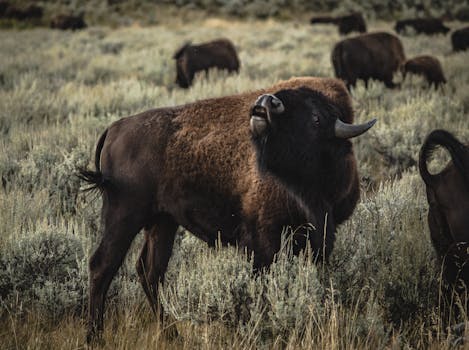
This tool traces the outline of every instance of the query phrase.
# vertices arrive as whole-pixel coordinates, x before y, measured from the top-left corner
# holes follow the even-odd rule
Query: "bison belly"
[[[211,188],[195,184],[192,186],[184,186],[183,196],[177,195],[171,196],[173,200],[163,201],[171,205],[166,204],[164,210],[170,213],[179,224],[196,236],[213,246],[218,239],[225,244],[238,242],[243,232],[245,227],[241,213],[240,204],[239,200],[228,195],[214,192]]]

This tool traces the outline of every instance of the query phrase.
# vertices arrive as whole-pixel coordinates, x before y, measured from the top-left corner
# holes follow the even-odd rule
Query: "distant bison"
[[[338,25],[338,29],[340,34],[344,35],[355,31],[361,33],[365,33],[367,30],[366,24],[363,15],[357,12],[348,15],[335,17],[328,17],[330,16],[322,17],[315,17],[311,18],[310,22],[311,24],[326,23],[330,23]]]
[[[207,72],[211,68],[225,69],[231,72],[238,72],[240,64],[236,50],[232,42],[227,39],[220,39],[197,45],[192,45],[188,43],[176,51],[173,57],[176,61],[176,68],[177,72],[176,83],[182,88],[186,88],[190,87],[196,72],[201,71]]]
[[[451,36],[451,40],[453,49],[453,51],[463,51],[468,49],[469,47],[469,27],[465,27],[465,28],[460,29],[453,32]]]
[[[360,35],[356,37],[344,39],[335,45],[332,52],[331,58],[336,77],[345,81],[348,88],[355,86],[357,80],[364,80],[367,87],[369,79],[375,79],[384,82],[386,86],[392,88],[396,86],[393,82],[393,74],[401,67],[405,60],[405,56],[403,46],[399,38],[391,34],[384,32],[373,33]]]
[[[333,248],[336,228],[351,215],[359,198],[360,187],[353,147],[349,139],[367,131],[375,122],[352,125],[354,117],[351,100],[342,82],[325,78],[295,78],[264,90],[200,101],[180,106],[154,109],[114,122],[100,137],[95,151],[95,171],[82,170],[81,177],[101,191],[103,198],[102,214],[104,231],[100,244],[89,262],[90,274],[88,341],[92,340],[103,328],[103,315],[105,298],[109,285],[120,266],[136,234],[144,228],[145,242],[136,266],[143,288],[154,311],[158,310],[158,283],[163,279],[172,250],[175,235],[179,224],[212,246],[219,240],[224,244],[235,244],[253,254],[255,268],[269,267],[280,248],[282,227],[291,226],[294,230],[293,246],[295,254],[309,245],[317,259],[326,261]]]
[[[442,20],[435,18],[417,18],[415,19],[411,19],[401,20],[397,21],[394,28],[397,33],[401,34],[405,32],[408,27],[413,28],[416,33],[421,33],[430,35],[435,34],[440,34],[438,33],[446,34],[450,29],[443,24]]]
[[[19,21],[32,20],[38,20],[42,18],[43,14],[43,8],[37,5],[31,4],[25,7],[19,7],[12,5],[6,1],[0,1],[0,18],[14,19]]]
[[[446,79],[444,75],[443,70],[439,61],[436,57],[431,56],[427,55],[421,55],[407,60],[404,65],[403,70],[404,80],[407,73],[411,73],[419,75],[424,76],[431,87],[433,84],[436,89],[442,84],[446,84]]]
[[[54,29],[67,30],[76,30],[83,29],[87,27],[82,14],[75,16],[76,15],[71,15],[61,14],[63,15],[58,15],[52,19],[50,23],[50,27]]]
[[[449,132],[442,130],[435,130],[429,134],[422,147],[420,152],[419,167],[421,176],[426,185],[427,197],[429,205],[428,221],[432,242],[443,267],[443,278],[451,285],[456,286],[460,280],[469,288],[469,153],[469,148],[461,143]],[[442,146],[449,151],[452,161],[444,170],[437,174],[430,174],[427,167],[427,161],[436,146]]]

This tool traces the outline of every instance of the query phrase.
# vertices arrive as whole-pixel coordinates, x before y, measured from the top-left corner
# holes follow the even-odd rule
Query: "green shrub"
[[[2,314],[7,311],[20,312],[21,310],[36,309],[45,317],[57,318],[62,316],[67,312],[80,311],[84,306],[84,293],[87,279],[84,268],[84,256],[82,244],[78,238],[67,231],[65,227],[50,226],[45,229],[41,228],[34,232],[26,232],[21,237],[17,237],[6,244],[2,249],[0,260],[0,295],[3,300],[1,307]]]

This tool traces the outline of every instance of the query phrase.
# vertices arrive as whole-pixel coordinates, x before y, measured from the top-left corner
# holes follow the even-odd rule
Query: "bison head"
[[[270,172],[283,179],[287,178],[297,183],[318,175],[337,168],[334,164],[351,153],[351,143],[347,139],[363,134],[375,124],[376,120],[372,120],[366,123],[357,125],[348,124],[341,121],[345,117],[342,110],[330,99],[318,91],[314,91],[305,87],[296,89],[279,91],[272,95],[266,94],[259,96],[251,109],[250,128],[260,170]]]

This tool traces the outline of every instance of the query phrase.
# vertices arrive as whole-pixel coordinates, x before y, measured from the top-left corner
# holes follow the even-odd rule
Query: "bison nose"
[[[266,94],[259,96],[255,103],[255,106],[259,106],[263,107],[267,110],[268,114],[273,113],[279,114],[280,113],[284,112],[284,106],[282,101],[274,95],[270,94]]]
[[[269,125],[272,121],[271,114],[278,114],[284,112],[284,106],[281,100],[275,96],[270,94],[265,94],[258,97],[253,106],[251,110],[250,128],[252,133],[256,136],[259,136],[265,133]]]

